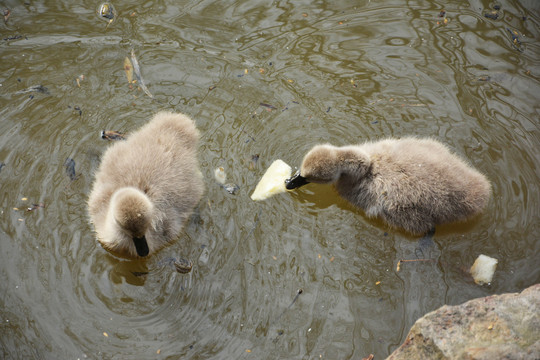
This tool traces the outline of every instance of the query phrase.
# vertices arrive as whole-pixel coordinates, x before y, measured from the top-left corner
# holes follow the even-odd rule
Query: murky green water
[[[397,348],[416,319],[444,304],[458,304],[475,297],[520,290],[540,281],[539,206],[540,5],[534,1],[501,1],[497,19],[485,18],[484,13],[493,9],[491,1],[446,2],[446,24],[435,1],[177,1],[165,0],[140,2],[115,1],[119,17],[109,28],[96,14],[97,3],[76,6],[69,1],[5,1],[0,6],[11,11],[7,23],[0,20],[0,136],[0,183],[0,358],[193,359],[358,359],[371,353],[380,360]],[[434,136],[465,157],[492,180],[494,195],[485,214],[469,223],[438,228],[434,246],[418,254],[416,238],[389,229],[346,204],[328,187],[313,185],[257,203],[248,199],[262,173],[277,157],[297,167],[308,148],[321,141],[343,145],[386,136]],[[87,219],[85,203],[99,158],[109,143],[100,138],[100,130],[134,131],[160,109],[185,112],[194,118],[202,133],[200,156],[207,189],[197,213],[177,243],[145,263],[119,260],[99,247]],[[464,272],[480,253],[500,259],[492,286],[478,287]],[[139,60],[143,76],[155,100],[128,86],[122,63],[133,47]],[[183,256],[193,260],[193,272],[185,276],[157,263],[170,256]],[[231,196],[213,180],[214,169],[221,165],[241,191]],[[64,165],[67,157],[74,160],[77,179],[71,180]],[[398,273],[397,260],[420,257],[435,261],[403,263]],[[35,85],[46,87],[45,91],[23,91]],[[260,157],[254,167],[251,159],[256,153]],[[46,207],[24,210],[40,203]]]

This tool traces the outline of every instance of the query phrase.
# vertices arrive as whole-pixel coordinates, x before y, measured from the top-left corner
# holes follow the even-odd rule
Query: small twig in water
[[[401,263],[408,262],[432,262],[437,261],[434,259],[402,259],[398,261],[396,271],[398,272],[400,271],[400,267]]]

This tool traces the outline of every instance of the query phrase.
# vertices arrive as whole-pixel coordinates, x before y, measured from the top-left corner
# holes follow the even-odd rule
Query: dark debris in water
[[[501,10],[501,6],[498,4],[494,4],[491,10],[486,10],[483,15],[487,18],[489,19],[496,20],[500,18],[502,16],[500,10]]]
[[[443,19],[441,20],[443,21],[437,21],[437,25],[441,25],[441,24],[445,25],[448,24],[449,20],[447,17],[447,13],[446,10],[443,9],[439,12],[438,17]],[[355,86],[356,87],[354,83],[353,86]]]
[[[11,11],[7,8],[3,10],[4,21],[6,25],[7,23],[7,22],[11,14]]]
[[[79,116],[82,116],[82,109],[78,106],[74,106],[73,108],[74,110],[78,112]],[[72,108],[69,104],[68,107],[70,109],[72,109]]]
[[[5,38],[2,39],[5,41],[18,40],[23,39],[23,36],[21,35],[12,35],[14,36],[9,36]],[[27,40],[28,40],[27,36],[24,36],[24,39]]]
[[[67,157],[64,163],[64,168],[65,166],[66,173],[69,177],[71,181],[77,180],[79,177],[80,176],[76,174],[75,167],[75,161],[71,158]]]
[[[500,15],[499,11],[495,10],[489,10],[484,13],[484,17],[494,20],[496,20],[498,19]]]
[[[267,108],[271,110],[275,110],[278,108],[270,104],[261,102],[259,105]]]
[[[223,184],[222,186],[228,193],[232,195],[236,195],[240,189],[240,187],[236,184],[233,183]]]
[[[513,47],[517,50],[521,52],[523,51],[522,46],[521,40],[520,39],[522,36],[517,30],[511,29],[507,27],[506,29],[509,33],[511,35]]]
[[[42,202],[41,202],[37,204],[32,204],[32,206],[27,208],[26,211],[28,212],[36,210],[41,208],[45,208],[47,206]]]
[[[2,162],[0,162],[0,173],[2,169],[2,168],[6,166],[6,164]]]
[[[49,94],[49,92],[48,88],[42,85],[34,85],[22,90],[16,92],[16,94],[24,94],[32,92],[36,92],[45,94]]]
[[[112,4],[107,2],[102,4],[98,7],[97,12],[99,18],[104,20],[108,22],[106,27],[107,28],[117,19],[118,15],[117,11],[116,10]]]
[[[132,272],[133,275],[137,277],[139,277],[144,276],[150,274],[147,272]]]

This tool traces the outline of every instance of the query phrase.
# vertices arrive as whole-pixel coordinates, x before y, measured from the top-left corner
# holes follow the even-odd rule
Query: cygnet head
[[[145,258],[149,253],[149,246],[145,235],[150,227],[152,222],[153,209],[153,205],[148,197],[141,191],[132,187],[120,188],[115,192],[111,200],[111,209],[114,220],[124,234],[133,241],[138,255]],[[124,244],[124,248],[130,245]]]
[[[306,155],[303,160],[300,171],[286,181],[286,188],[290,190],[304,185],[310,182],[326,184],[335,182],[341,176],[340,149],[331,145],[325,144],[313,147]]]

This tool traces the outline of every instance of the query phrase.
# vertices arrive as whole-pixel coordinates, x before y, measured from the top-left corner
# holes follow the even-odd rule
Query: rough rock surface
[[[389,356],[387,360],[412,359],[525,359],[540,359],[540,284],[536,284],[519,293],[514,293],[489,296],[484,298],[474,299],[457,306],[444,305],[439,309],[429,313],[416,321],[403,344]]]

